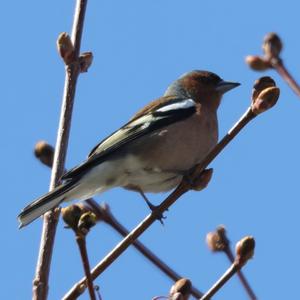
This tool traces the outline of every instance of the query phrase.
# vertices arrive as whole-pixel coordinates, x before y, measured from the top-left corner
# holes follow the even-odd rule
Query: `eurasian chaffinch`
[[[200,71],[196,70],[185,74],[171,84],[167,89],[164,96],[155,100],[142,109],[127,123],[98,144],[91,152],[86,160],[63,175],[61,184],[53,190],[39,198],[24,208],[18,217],[21,227],[25,226],[49,210],[57,206],[64,201],[76,199],[83,200],[115,187],[119,187],[138,192],[145,198],[144,193],[149,192],[157,193],[171,190],[179,184],[183,176],[188,170],[201,161],[217,142],[218,132],[217,110],[223,94],[239,85],[239,83],[225,81],[215,74],[207,71]]]

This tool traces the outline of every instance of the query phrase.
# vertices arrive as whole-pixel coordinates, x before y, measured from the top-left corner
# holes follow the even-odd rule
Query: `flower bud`
[[[277,103],[280,93],[280,89],[276,87],[270,87],[265,89],[257,96],[257,97],[251,107],[254,114],[257,115],[271,108]]]
[[[266,88],[271,87],[275,87],[276,85],[275,81],[270,77],[269,76],[265,76],[258,79],[254,82],[252,93],[252,101],[256,101],[255,100],[260,93],[261,92]]]
[[[66,32],[64,32],[60,34],[57,40],[57,48],[60,55],[64,61],[66,65],[67,65],[73,62],[74,58],[74,47],[70,37]]]
[[[216,252],[223,251],[228,247],[229,243],[229,242],[226,236],[226,231],[224,226],[219,226],[215,232],[209,232],[206,237],[206,241],[208,246],[212,252]]]
[[[65,208],[62,208],[61,211],[62,217],[65,223],[76,232],[78,225],[82,212],[79,206],[75,204],[73,205],[71,205]]]
[[[87,234],[90,229],[95,225],[97,220],[95,214],[91,212],[86,212],[81,215],[79,220],[78,223],[77,227],[83,234]]]
[[[42,163],[51,168],[53,163],[54,152],[54,148],[46,142],[44,141],[41,141],[37,142],[34,149],[34,153],[35,155]]]
[[[171,296],[167,298],[170,300],[185,300],[184,296],[180,293],[178,292],[174,294]]]
[[[242,266],[247,263],[247,261],[253,257],[254,253],[255,245],[255,241],[253,237],[251,236],[247,236],[242,239],[236,244],[236,257],[235,261]]]
[[[187,300],[189,297],[191,292],[192,284],[190,280],[185,278],[181,278],[171,287],[169,295],[170,296],[169,298],[173,300],[177,299],[178,300]]]
[[[262,57],[258,56],[254,56],[250,55],[245,58],[246,62],[250,68],[256,71],[264,71],[271,68],[271,66],[270,62]]]
[[[279,97],[280,91],[280,89],[276,87],[276,83],[275,82],[271,77],[265,76],[255,81],[253,88],[252,95],[252,102],[251,106],[252,112],[256,115],[257,115],[269,109],[275,105]]]
[[[263,42],[262,48],[265,54],[268,59],[277,58],[275,59],[279,58],[279,56],[281,52],[283,46],[281,40],[277,34],[275,33],[270,33],[266,35]]]
[[[93,55],[92,52],[83,52],[79,57],[80,70],[83,74],[83,72],[87,72],[92,63],[93,59]]]
[[[96,220],[96,222],[104,221],[109,223],[109,222],[111,219],[112,214],[109,207],[106,203],[102,203],[100,206],[94,199],[90,198],[88,199],[80,202],[75,205],[77,205],[81,208],[82,212],[82,213],[91,212],[94,214],[95,214]]]

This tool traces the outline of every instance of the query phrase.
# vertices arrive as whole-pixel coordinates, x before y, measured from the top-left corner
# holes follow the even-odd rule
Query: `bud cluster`
[[[64,221],[67,225],[68,227],[72,228],[75,232],[77,234],[86,235],[89,231],[96,223],[97,219],[95,214],[92,212],[85,209],[78,205],[74,204],[62,209],[62,216]]]
[[[259,71],[264,71],[271,68],[280,61],[281,61],[280,56],[283,47],[282,42],[278,35],[275,33],[268,33],[264,38],[262,46],[264,56],[250,55],[246,57],[246,62],[249,66],[251,68],[254,70]]]
[[[252,102],[251,106],[252,112],[256,115],[257,115],[269,109],[274,106],[277,102],[280,94],[280,90],[276,85],[275,81],[270,77],[265,76],[255,81],[253,88],[252,95]]]
[[[75,52],[74,46],[70,37],[67,32],[62,32],[59,36],[57,40],[57,49],[66,66],[68,66],[77,62],[80,72],[87,72],[92,63],[93,57],[93,56],[92,52],[84,52],[80,54],[78,58],[76,57]]]

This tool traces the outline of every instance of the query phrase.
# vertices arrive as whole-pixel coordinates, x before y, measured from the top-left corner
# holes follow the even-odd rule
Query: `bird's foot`
[[[156,218],[163,226],[164,224],[163,219],[167,219],[166,218],[163,214],[164,213],[157,212],[157,210],[158,206],[152,204],[148,199],[143,192],[140,192],[141,195],[152,212],[152,213],[156,214]]]
[[[152,212],[152,213],[156,214],[156,218],[163,226],[164,224],[163,220],[166,219],[166,216],[163,215],[163,213],[157,212],[158,205],[157,207],[157,205],[153,205],[152,203],[148,201],[149,202],[146,202],[148,206]]]

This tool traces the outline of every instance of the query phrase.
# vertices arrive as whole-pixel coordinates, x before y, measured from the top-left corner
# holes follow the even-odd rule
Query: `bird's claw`
[[[147,205],[150,209],[152,213],[156,215],[156,219],[163,225],[164,225],[163,220],[163,219],[167,219],[166,218],[163,214],[164,213],[158,212],[158,207],[160,206],[153,205],[148,199],[145,194],[141,191],[139,191],[141,195],[145,201]],[[168,210],[167,208],[166,210]]]
[[[157,211],[157,208],[160,206],[153,205],[150,201],[146,201],[146,202],[148,206],[152,212],[152,213],[156,215],[156,218],[163,226],[164,224],[163,220],[167,218],[167,217],[163,215],[163,213]]]

